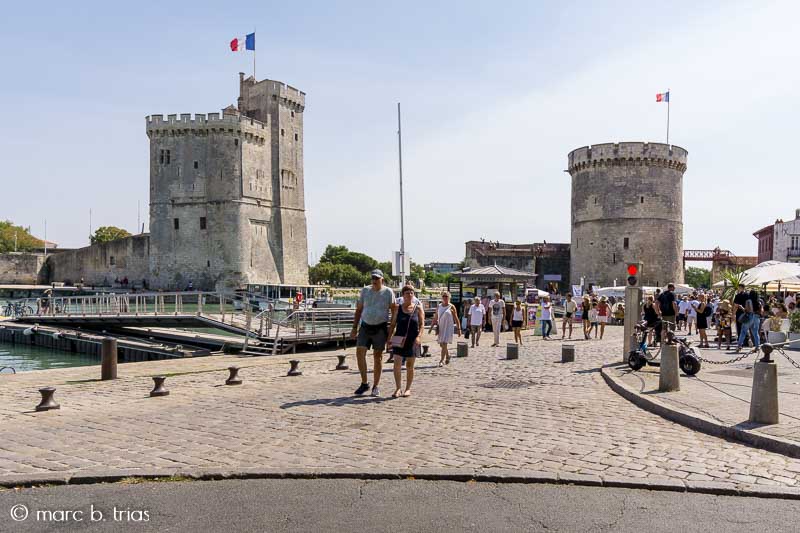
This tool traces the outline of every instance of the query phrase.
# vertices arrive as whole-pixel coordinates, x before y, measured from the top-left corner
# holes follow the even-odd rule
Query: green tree
[[[710,288],[711,282],[711,272],[706,269],[695,267],[688,267],[685,272],[685,283],[696,288]]]
[[[368,284],[368,275],[360,272],[352,265],[344,264],[323,263],[321,262],[309,269],[309,277],[312,284],[325,284],[337,287],[359,287]]]
[[[109,242],[131,236],[129,232],[120,228],[112,226],[103,226],[98,228],[93,236],[90,236],[90,240],[91,244],[95,244]]]
[[[16,250],[21,252],[30,251],[35,249],[44,247],[44,241],[32,236],[29,229],[14,225],[11,221],[0,221],[0,253],[11,252],[15,251],[15,237],[16,239]]]

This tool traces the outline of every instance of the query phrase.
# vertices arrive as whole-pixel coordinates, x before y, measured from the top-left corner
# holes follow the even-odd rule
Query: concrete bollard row
[[[562,347],[562,357],[561,362],[564,363],[575,362],[575,345],[568,344],[564,344]]]
[[[457,344],[457,348],[456,357],[467,357],[468,353],[469,347],[467,342],[458,342]]]

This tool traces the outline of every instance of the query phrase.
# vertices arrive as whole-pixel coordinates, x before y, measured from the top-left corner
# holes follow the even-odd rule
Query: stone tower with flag
[[[239,288],[249,284],[308,284],[307,237],[304,196],[303,157],[303,116],[306,94],[281,82],[270,80],[257,81],[240,73],[238,105],[225,108],[221,113],[148,116],[146,128],[150,143],[150,230],[149,271],[151,287],[184,289],[190,282],[197,289]]]

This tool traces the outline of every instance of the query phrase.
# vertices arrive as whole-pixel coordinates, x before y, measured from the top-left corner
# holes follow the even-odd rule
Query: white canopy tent
[[[772,292],[783,290],[796,291],[800,290],[800,263],[792,263],[776,261],[765,261],[743,272],[741,281],[744,286],[762,287],[766,286],[766,290]],[[726,285],[725,281],[721,281],[712,285],[716,288],[725,287]]]

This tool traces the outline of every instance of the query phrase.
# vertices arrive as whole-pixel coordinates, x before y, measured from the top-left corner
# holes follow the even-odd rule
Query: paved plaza
[[[693,377],[687,377],[681,374],[680,391],[665,393],[658,393],[659,377],[659,367],[646,367],[634,373],[626,366],[605,369],[616,380],[642,396],[655,399],[674,409],[710,419],[721,425],[739,428],[787,441],[800,449],[800,369],[794,367],[787,357],[800,362],[800,351],[787,350],[784,356],[775,350],[772,357],[778,368],[778,381],[780,416],[780,423],[772,425],[752,424],[748,422],[753,379],[753,364],[763,356],[760,352],[730,364],[718,364],[703,362],[701,371]],[[747,350],[743,350],[741,354],[715,348],[697,349],[703,359],[723,363],[741,357]],[[697,341],[697,334],[688,338]]]
[[[438,357],[420,359],[412,398],[390,399],[394,381],[388,368],[383,375],[381,398],[351,396],[359,382],[352,347],[347,350],[351,371],[334,371],[337,352],[300,354],[302,377],[286,377],[289,357],[244,358],[225,356],[119,365],[120,380],[99,382],[99,367],[28,372],[0,377],[0,483],[35,476],[157,471],[173,473],[210,469],[238,472],[250,469],[332,469],[340,472],[407,471],[425,469],[473,472],[501,469],[604,480],[635,480],[665,485],[727,483],[737,487],[794,487],[800,475],[800,460],[696,432],[638,408],[611,390],[599,374],[603,363],[620,360],[622,327],[611,327],[604,341],[576,341],[576,363],[560,364],[561,342],[526,337],[518,361],[505,361],[505,343],[513,337],[503,333],[503,348],[489,348],[490,336],[483,336],[484,345],[442,369],[437,366]],[[54,386],[61,410],[33,413],[42,386]],[[168,397],[149,398],[153,375],[167,375]],[[242,386],[224,386],[230,364],[241,366]]]

